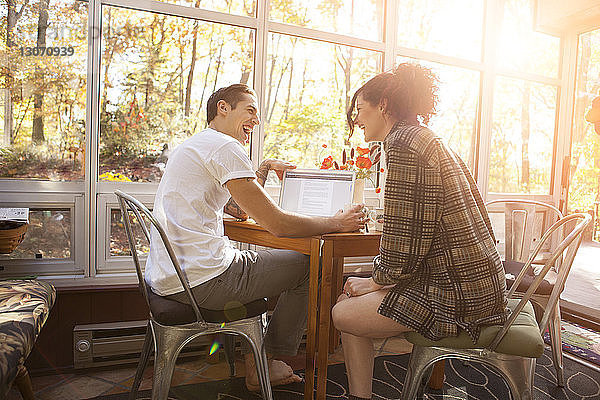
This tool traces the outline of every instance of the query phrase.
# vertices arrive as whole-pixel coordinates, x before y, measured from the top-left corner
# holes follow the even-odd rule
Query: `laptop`
[[[285,171],[279,197],[279,205],[282,209],[306,215],[317,216],[332,216],[347,205],[352,203],[355,173],[351,171],[310,169],[294,169]]]

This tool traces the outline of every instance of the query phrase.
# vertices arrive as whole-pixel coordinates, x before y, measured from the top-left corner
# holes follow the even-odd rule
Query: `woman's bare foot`
[[[301,382],[302,378],[295,374],[293,372],[291,367],[282,361],[278,360],[269,360],[269,373],[270,381],[272,386],[284,385],[296,382]],[[257,373],[253,360],[250,364],[246,363],[246,385],[249,391],[259,391],[260,389]]]

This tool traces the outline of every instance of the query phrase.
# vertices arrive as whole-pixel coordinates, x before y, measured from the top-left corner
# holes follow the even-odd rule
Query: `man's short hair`
[[[217,104],[221,99],[231,105],[232,109],[236,108],[237,104],[242,98],[242,94],[249,94],[256,97],[255,91],[245,84],[239,83],[218,89],[210,96],[207,102],[207,123],[209,123],[217,116]]]

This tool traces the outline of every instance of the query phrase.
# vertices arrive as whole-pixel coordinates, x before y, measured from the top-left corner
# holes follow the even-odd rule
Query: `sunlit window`
[[[250,16],[254,16],[256,12],[256,0],[178,0],[159,0],[171,3],[192,7],[199,8],[226,13]]]
[[[494,89],[493,126],[491,141],[489,173],[489,192],[550,194],[550,189],[557,94],[557,87],[527,81],[498,77]]]
[[[585,115],[590,109],[593,99],[600,95],[600,29],[580,35],[579,40],[579,46],[576,93],[572,129],[572,146],[571,175],[568,204],[570,211],[578,210],[585,211],[595,209],[600,198],[599,193],[598,178],[600,174],[600,136],[595,133],[593,125],[585,120]]]
[[[103,12],[100,121],[101,126],[99,155],[100,163],[99,180],[150,182],[159,180],[171,150],[185,139],[206,127],[206,102],[211,93],[223,86],[240,82],[252,85],[254,30],[105,6]]]
[[[484,1],[478,0],[399,0],[397,29],[398,45],[409,48],[419,49],[451,56],[479,61],[481,56]]]
[[[559,72],[558,66],[560,58],[560,38],[534,31],[533,26],[533,0],[509,0],[505,2],[501,30],[498,40],[497,55],[497,61],[500,66],[514,71],[525,72],[552,77],[557,77]]]
[[[8,255],[0,254],[0,260],[7,259],[69,259],[71,256],[71,213],[70,209],[43,209],[31,208],[29,211],[29,224],[23,241],[13,252]]]
[[[3,83],[1,92],[0,121],[2,128],[0,136],[0,178],[40,179],[54,181],[66,181],[83,180],[84,174],[87,63],[87,2],[51,0],[30,2],[13,2],[15,8],[0,7],[0,24],[2,46],[6,45],[7,57],[3,59]],[[16,21],[14,26],[7,27],[7,20]]]
[[[327,31],[357,36],[364,39],[381,40],[383,31],[384,0],[343,1],[320,0],[308,2],[300,0],[280,1],[269,1],[270,7],[269,16],[271,20]]]
[[[267,59],[266,103],[268,107],[263,118],[266,128],[263,151],[265,158],[281,158],[296,163],[299,167],[310,168],[318,168],[323,158],[330,155],[339,160],[348,134],[346,119],[346,111],[350,103],[354,91],[370,78],[380,71],[381,59],[380,53],[344,46],[276,34],[271,34],[269,38],[269,51]],[[353,144],[363,143],[362,133],[358,128],[352,139]]]
[[[468,164],[472,165],[475,151],[476,131],[478,104],[478,98],[480,83],[480,73],[472,70],[402,57],[397,57],[397,63],[406,62],[417,63],[429,68],[436,74],[439,80],[438,102],[436,114],[430,119],[429,128],[446,141],[450,148],[458,154]]]

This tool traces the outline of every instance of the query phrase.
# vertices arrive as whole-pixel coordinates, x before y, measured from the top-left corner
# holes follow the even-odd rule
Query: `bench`
[[[33,391],[27,370],[24,364],[34,345],[40,331],[47,319],[56,298],[56,292],[54,287],[46,282],[35,280],[5,280],[0,282],[0,399],[4,399],[14,382],[25,400],[33,399]]]

